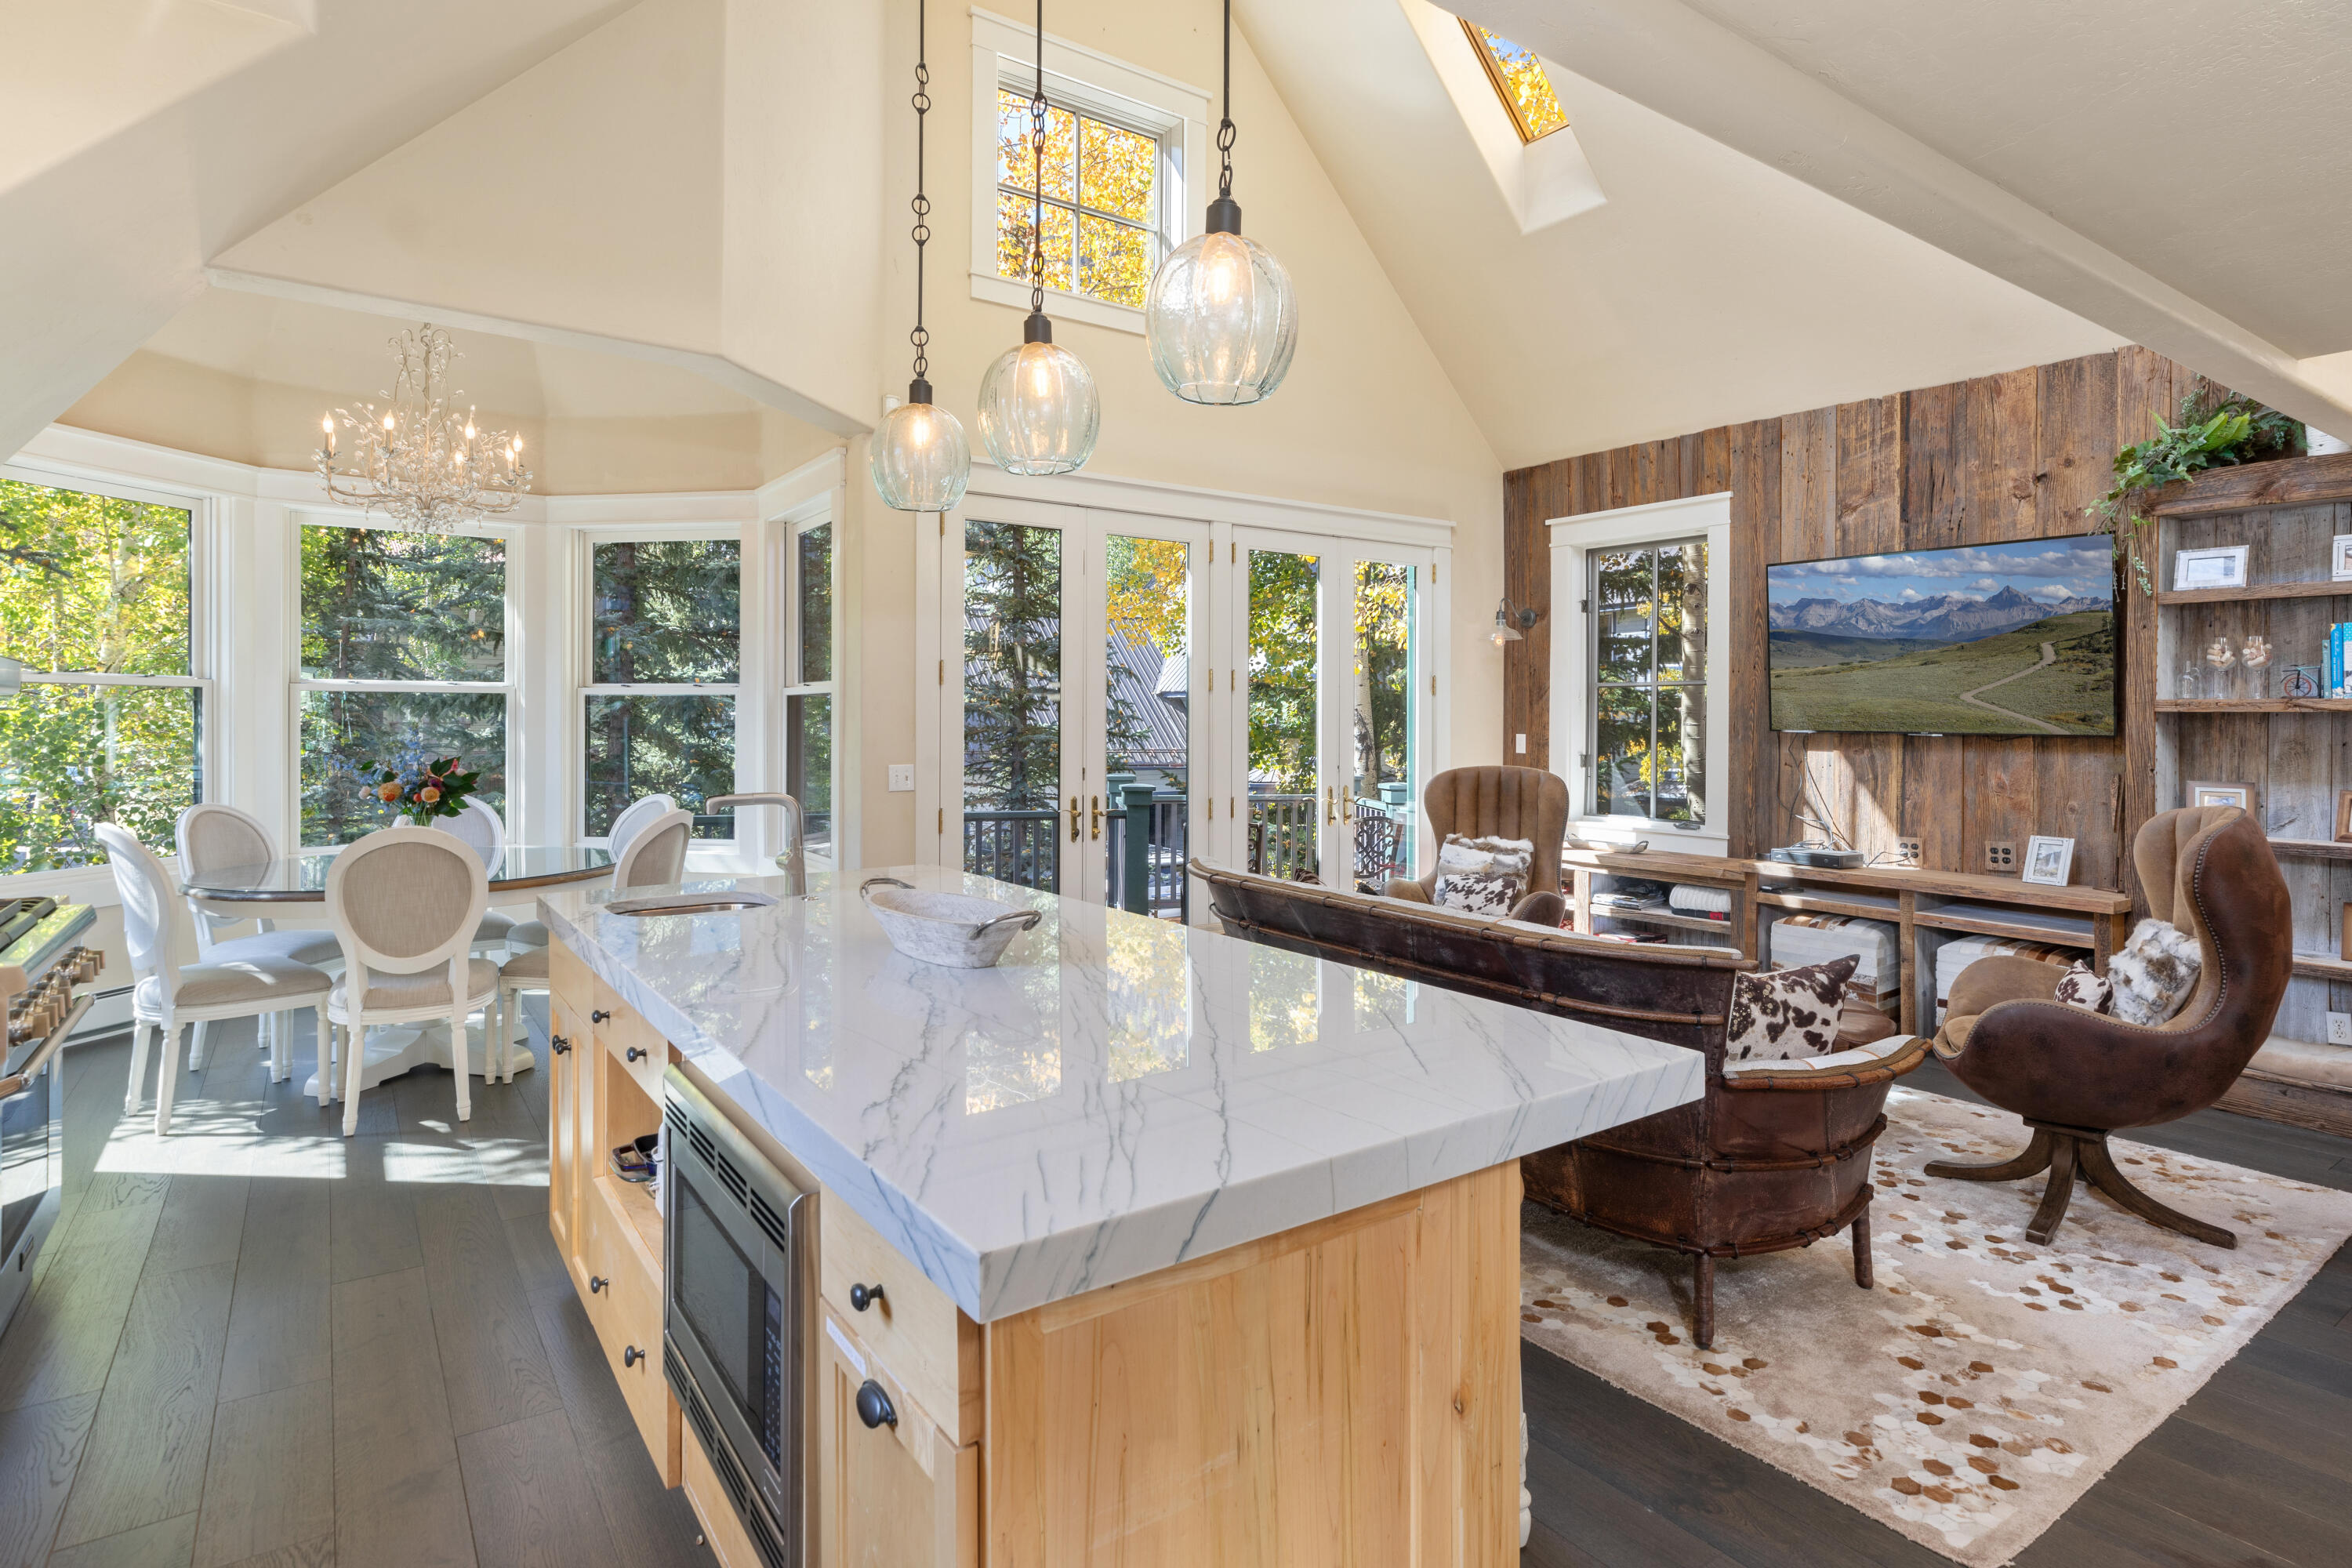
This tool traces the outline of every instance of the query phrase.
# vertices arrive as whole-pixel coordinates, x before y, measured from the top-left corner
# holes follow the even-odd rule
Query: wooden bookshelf
[[[2170,589],[2158,591],[2156,601],[2161,605],[2247,603],[2288,598],[2318,598],[2352,595],[2352,582],[2333,581],[2285,582],[2250,586],[2207,589]]]
[[[2326,840],[2311,840],[2272,837],[2269,841],[2274,855],[2284,858],[2312,858],[2336,860],[2352,860],[2352,843]]]
[[[2352,699],[2194,699],[2159,698],[2155,704],[2156,713],[2271,714],[2352,712]]]

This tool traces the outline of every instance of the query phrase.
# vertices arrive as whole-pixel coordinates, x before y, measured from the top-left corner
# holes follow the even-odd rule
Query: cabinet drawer
[[[662,1079],[670,1057],[667,1041],[600,979],[593,981],[594,1011],[593,1026],[597,1040],[627,1070],[657,1107],[663,1099]]]
[[[827,1304],[855,1332],[870,1355],[888,1370],[958,1447],[981,1436],[981,1337],[978,1325],[964,1318],[953,1301],[834,1194],[825,1194],[820,1210],[819,1289]],[[881,1285],[883,1297],[860,1312],[853,1306],[852,1287]]]
[[[586,963],[563,941],[551,937],[549,956],[550,988],[554,998],[569,1003],[583,1021],[592,1005],[602,1005],[594,1002],[593,977]]]
[[[819,1379],[817,1510],[821,1563],[846,1568],[964,1568],[978,1564],[980,1546],[980,1444],[957,1446],[910,1401],[908,1393],[829,1307],[821,1307],[816,1354]],[[877,1385],[898,1416],[896,1424],[867,1427],[857,1412],[858,1391],[870,1380]]]
[[[616,1210],[613,1178],[595,1178],[583,1205],[585,1235],[584,1262],[589,1274],[605,1284],[589,1299],[589,1314],[626,1403],[666,1486],[677,1484],[681,1418],[661,1371],[663,1314],[657,1273],[648,1270],[630,1234],[631,1222]]]

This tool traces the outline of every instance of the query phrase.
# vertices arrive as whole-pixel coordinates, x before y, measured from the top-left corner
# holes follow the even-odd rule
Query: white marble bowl
[[[923,890],[892,878],[872,878],[860,886],[860,895],[897,952],[919,962],[966,969],[994,967],[1016,935],[1035,926],[1043,918],[1040,910],[1017,909],[992,900],[957,894]]]

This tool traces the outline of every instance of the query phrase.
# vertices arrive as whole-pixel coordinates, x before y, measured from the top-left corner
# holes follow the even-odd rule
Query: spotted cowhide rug
[[[2164,1202],[2239,1231],[2237,1251],[2208,1247],[2131,1217],[2084,1184],[2050,1248],[2027,1245],[2021,1233],[2043,1183],[1970,1184],[1925,1178],[1921,1167],[1938,1157],[1998,1157],[2024,1145],[2022,1123],[2007,1113],[1897,1087],[1877,1149],[1874,1290],[1856,1289],[1843,1242],[1724,1263],[1717,1271],[1716,1345],[1704,1353],[1689,1343],[1690,1268],[1679,1258],[1595,1231],[1529,1205],[1522,1240],[1524,1337],[1748,1451],[1970,1568],[2006,1563],[2229,1359],[2352,1236],[2352,1195],[2116,1140],[2118,1164]]]

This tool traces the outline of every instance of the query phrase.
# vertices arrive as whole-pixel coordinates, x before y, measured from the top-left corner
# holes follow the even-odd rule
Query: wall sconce
[[[1542,619],[1542,612],[1532,608],[1514,610],[1507,596],[1499,602],[1490,638],[1499,649],[1511,642],[1523,640],[1525,631],[1530,629]]]

